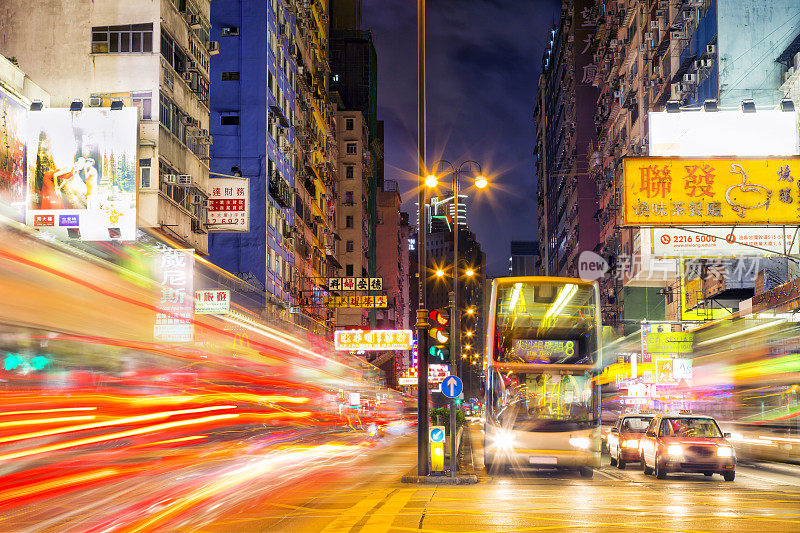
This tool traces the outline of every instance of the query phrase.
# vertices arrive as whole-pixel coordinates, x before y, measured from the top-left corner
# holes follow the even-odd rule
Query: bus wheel
[[[581,477],[586,478],[592,478],[593,476],[593,469],[590,467],[580,467],[579,470]]]
[[[610,465],[612,466],[616,466],[617,462],[616,458],[612,455],[611,454],[610,461]]]

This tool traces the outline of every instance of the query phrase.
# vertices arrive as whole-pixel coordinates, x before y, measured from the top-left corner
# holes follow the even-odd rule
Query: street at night
[[[0,533],[520,532],[527,531],[799,532],[800,511],[800,0],[0,0]]]

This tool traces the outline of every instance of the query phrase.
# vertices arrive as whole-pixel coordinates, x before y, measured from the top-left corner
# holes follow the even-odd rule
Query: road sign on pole
[[[429,430],[430,463],[432,472],[435,472],[440,474],[444,472],[444,456],[445,428],[444,426],[432,426]]]
[[[461,379],[455,376],[450,375],[442,381],[441,387],[441,391],[446,397],[451,398],[455,398],[461,394],[463,390],[463,383]]]

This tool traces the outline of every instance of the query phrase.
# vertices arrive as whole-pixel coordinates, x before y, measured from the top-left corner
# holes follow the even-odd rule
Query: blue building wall
[[[243,176],[250,179],[250,231],[246,233],[212,233],[209,240],[210,260],[228,271],[239,273],[251,273],[270,294],[283,301],[289,301],[284,278],[267,266],[267,249],[271,248],[290,265],[294,264],[293,248],[284,249],[280,244],[283,238],[281,228],[268,224],[267,205],[271,198],[268,188],[269,170],[278,169],[290,185],[294,187],[294,169],[291,162],[280,151],[268,128],[269,105],[279,104],[268,84],[268,72],[274,76],[293,110],[295,103],[294,93],[290,82],[278,67],[277,59],[269,48],[268,31],[278,32],[278,16],[266,0],[214,0],[211,7],[212,39],[220,42],[220,53],[211,58],[212,81],[210,126],[213,142],[211,150],[211,171],[230,175],[237,166]],[[221,116],[239,113],[239,125],[221,125]],[[239,72],[239,81],[222,81],[222,72]],[[283,209],[289,224],[293,225],[293,206]],[[225,27],[238,27],[238,35],[224,35]],[[290,131],[290,142],[294,145],[293,125]],[[293,20],[288,20],[293,35]],[[289,67],[294,72],[295,64]]]
[[[800,0],[718,0],[718,25],[720,104],[725,105],[738,105],[742,99],[751,98],[759,105],[778,105],[783,95],[779,90],[781,84],[782,66],[775,60],[800,32]]]
[[[720,106],[736,107],[745,99],[752,99],[760,106],[773,106],[778,104],[783,96],[779,89],[782,82],[782,66],[775,60],[800,31],[800,0],[716,0],[709,5],[707,11],[690,37],[688,44],[681,53],[681,65],[689,60],[703,57],[708,44],[715,43],[717,47],[714,67],[705,73],[697,88],[696,97],[689,100],[689,105],[701,104],[707,99],[718,99]]]

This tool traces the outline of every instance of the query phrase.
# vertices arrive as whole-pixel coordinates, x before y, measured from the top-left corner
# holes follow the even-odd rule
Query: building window
[[[345,267],[345,275],[348,277],[352,277],[353,275],[353,265],[351,264],[346,264]]]
[[[353,142],[349,142],[347,143],[346,144],[346,154],[349,155],[357,155],[357,143]]]
[[[151,185],[151,161],[152,160],[149,158],[139,160],[140,172],[140,188],[149,188]]]
[[[345,194],[345,205],[351,206],[354,205],[354,193],[351,191],[347,191]]]
[[[346,252],[354,252],[354,241],[350,240],[348,241],[346,241]]]
[[[233,114],[229,115],[222,115],[220,118],[220,124],[224,126],[229,125],[239,125],[239,114]]]
[[[140,108],[140,115],[142,120],[152,120],[152,92],[148,91],[142,91],[140,92],[131,92],[131,105]]]
[[[143,53],[152,52],[153,28],[152,23],[143,24],[97,27],[92,28],[92,53]]]
[[[352,118],[346,118],[345,123],[345,129],[348,131],[353,131],[354,129],[354,119]]]
[[[240,73],[238,72],[222,72],[222,81],[238,81],[240,78]]]
[[[345,167],[346,180],[347,179],[354,179],[354,166],[349,166],[349,165]]]
[[[346,228],[353,228],[354,226],[354,220],[353,216],[346,216],[346,224],[345,222]]]

